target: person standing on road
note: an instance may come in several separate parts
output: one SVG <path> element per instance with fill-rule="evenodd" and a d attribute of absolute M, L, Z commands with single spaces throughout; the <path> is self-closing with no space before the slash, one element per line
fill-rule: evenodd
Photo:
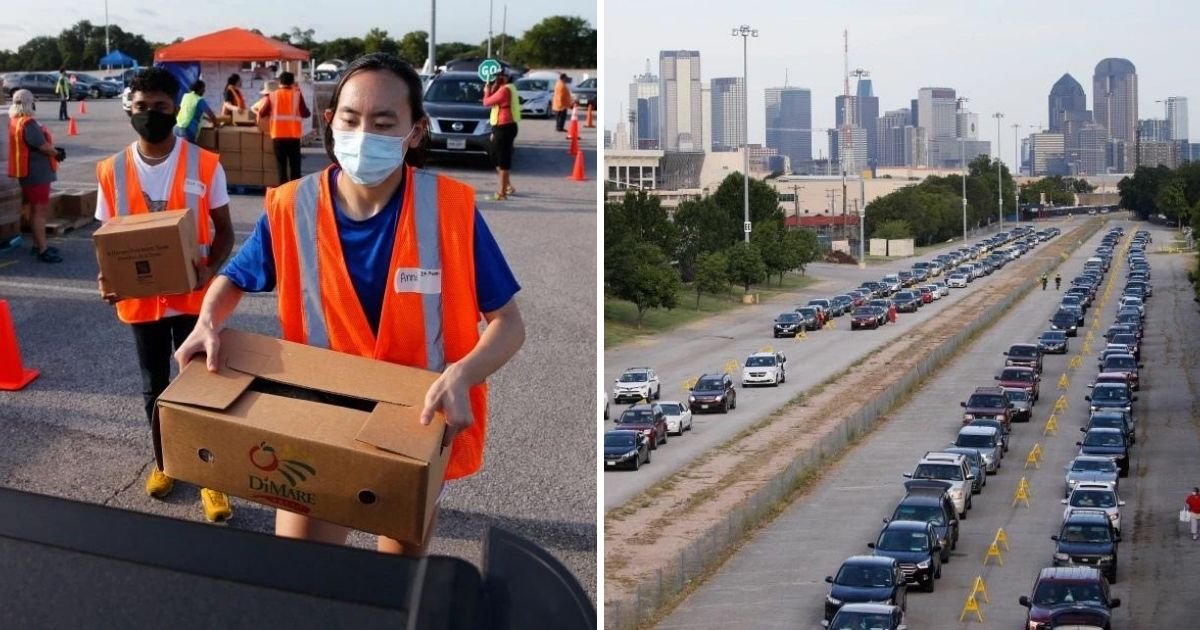
<path fill-rule="evenodd" d="M 1191 517 L 1190 522 L 1191 535 L 1193 540 L 1197 540 L 1200 535 L 1200 505 L 1200 487 L 1194 487 L 1192 493 L 1188 495 L 1185 501 L 1187 509 Z"/>
<path fill-rule="evenodd" d="M 55 86 L 55 93 L 59 98 L 60 102 L 59 115 L 58 121 L 69 121 L 68 106 L 68 102 L 71 96 L 71 84 L 64 67 L 60 67 Z"/>
<path fill-rule="evenodd" d="M 30 216 L 31 232 L 34 242 L 32 252 L 40 262 L 59 263 L 63 260 L 57 249 L 48 245 L 45 228 L 49 204 L 51 183 L 56 181 L 57 153 L 50 132 L 34 119 L 33 107 L 34 95 L 28 90 L 22 89 L 14 92 L 9 110 L 7 175 L 17 179 L 22 190 L 23 202 L 30 204 Z"/>
<path fill-rule="evenodd" d="M 224 92 L 223 99 L 222 112 L 222 116 L 233 113 L 240 113 L 246 111 L 246 102 L 243 94 L 240 88 L 241 82 L 241 76 L 237 73 L 233 73 L 228 77 Z"/>
<path fill-rule="evenodd" d="M 178 91 L 178 81 L 163 68 L 147 68 L 134 77 L 131 84 L 131 123 L 139 138 L 125 149 L 97 164 L 98 194 L 96 218 L 104 223 L 114 217 L 188 208 L 195 225 L 202 258 L 196 269 L 200 288 L 188 294 L 126 299 L 106 289 L 103 276 L 98 277 L 101 297 L 115 306 L 118 319 L 132 328 L 140 368 L 144 409 L 148 420 L 152 420 L 155 401 L 170 382 L 172 349 L 179 346 L 195 325 L 206 286 L 231 253 L 234 240 L 225 175 L 216 155 L 172 134 L 177 114 L 174 98 Z M 227 520 L 232 514 L 226 494 L 203 488 L 200 493 L 206 518 L 210 521 Z M 173 481 L 155 467 L 146 479 L 146 491 L 154 498 L 163 498 L 173 489 Z M 216 233 L 210 231 L 210 220 Z"/>
<path fill-rule="evenodd" d="M 279 75 L 279 87 L 266 96 L 258 112 L 259 126 L 272 138 L 278 173 L 278 177 L 281 184 L 301 178 L 301 140 L 303 127 L 302 121 L 312 116 L 299 89 L 295 84 L 294 74 L 285 71 Z"/>
<path fill-rule="evenodd" d="M 1056 291 L 1061 289 L 1061 275 L 1057 272 L 1055 278 Z"/>
<path fill-rule="evenodd" d="M 556 118 L 556 131 L 563 132 L 567 131 L 565 127 L 569 110 L 572 104 L 572 97 L 568 86 L 570 79 L 565 73 L 561 73 L 555 85 L 551 108 L 555 112 Z"/>
<path fill-rule="evenodd" d="M 475 204 L 472 186 L 420 168 L 429 120 L 423 111 L 421 78 L 406 62 L 391 54 L 376 53 L 354 60 L 339 79 L 325 113 L 324 146 L 332 164 L 324 170 L 269 190 L 255 230 L 206 293 L 197 326 L 174 356 L 180 367 L 202 352 L 210 372 L 219 366 L 219 332 L 246 292 L 276 292 L 280 327 L 285 340 L 442 373 L 426 394 L 420 421 L 428 425 L 440 411 L 447 423 L 446 444 L 452 447 L 444 478 L 450 481 L 475 474 L 482 465 L 487 423 L 487 378 L 510 360 L 524 342 L 525 327 L 514 297 L 520 288 Z M 276 510 L 276 535 L 345 545 L 349 528 L 282 510 Z M 423 556 L 429 540 L 400 542 L 379 536 L 379 551 Z M 480 334 L 480 319 L 488 324 Z"/>
<path fill-rule="evenodd" d="M 1046 290 L 1048 283 L 1048 277 L 1047 273 L 1043 273 L 1040 278 L 1042 289 L 1044 291 Z"/>
<path fill-rule="evenodd" d="M 203 97 L 206 85 L 203 81 L 197 80 L 191 85 L 189 90 L 182 98 L 176 120 L 176 125 L 174 132 L 177 137 L 186 138 L 188 142 L 195 143 L 198 135 L 201 115 L 206 117 L 214 127 L 219 126 L 219 122 L 213 113 L 210 107 Z"/>
<path fill-rule="evenodd" d="M 492 128 L 492 149 L 494 165 L 499 175 L 499 183 L 498 192 L 493 195 L 491 199 L 498 201 L 506 200 L 508 196 L 517 194 L 509 179 L 515 139 L 518 132 L 518 123 L 521 118 L 519 97 L 516 88 L 509 83 L 507 75 L 500 72 L 485 86 L 483 105 L 491 107 L 490 121 Z"/>

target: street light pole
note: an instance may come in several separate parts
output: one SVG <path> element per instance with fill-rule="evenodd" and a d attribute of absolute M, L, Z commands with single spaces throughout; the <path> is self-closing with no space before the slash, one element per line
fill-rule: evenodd
<path fill-rule="evenodd" d="M 748 37 L 758 37 L 758 31 L 747 25 L 742 25 L 731 30 L 734 37 L 741 36 L 743 40 L 743 118 L 744 126 L 743 131 L 744 175 L 744 234 L 746 243 L 750 243 L 751 226 L 749 206 L 749 179 L 748 128 Z"/>
<path fill-rule="evenodd" d="M 428 62 L 428 66 L 427 70 L 429 74 L 433 74 L 436 70 L 437 66 L 436 59 L 436 6 L 437 0 L 431 0 L 431 18 L 428 42 L 428 50 L 427 54 Z"/>
<path fill-rule="evenodd" d="M 105 0 L 105 32 L 106 52 L 106 56 L 110 54 L 109 25 L 108 6 L 108 2 L 109 1 Z"/>
<path fill-rule="evenodd" d="M 963 244 L 965 244 L 967 239 L 967 202 L 966 191 L 965 144 L 965 137 L 960 135 L 959 139 L 960 143 L 960 161 L 962 196 Z M 961 97 L 957 99 L 959 111 L 962 113 L 967 113 L 963 104 L 969 100 L 967 97 Z"/>
<path fill-rule="evenodd" d="M 1004 215 L 1003 211 L 1002 172 L 1002 161 L 1000 157 L 1001 143 L 1000 122 L 1005 114 L 998 112 L 993 115 L 997 122 L 997 160 L 998 192 L 999 222 L 999 229 L 1003 231 L 1003 221 Z"/>
<path fill-rule="evenodd" d="M 860 172 L 859 180 L 860 184 L 859 225 L 860 229 L 860 253 L 859 262 L 860 268 L 865 268 L 865 208 L 866 204 L 865 197 L 865 180 Z"/>
<path fill-rule="evenodd" d="M 489 0 L 489 24 L 488 35 L 487 56 L 490 60 L 492 56 L 493 22 L 493 7 L 494 3 L 493 0 Z"/>

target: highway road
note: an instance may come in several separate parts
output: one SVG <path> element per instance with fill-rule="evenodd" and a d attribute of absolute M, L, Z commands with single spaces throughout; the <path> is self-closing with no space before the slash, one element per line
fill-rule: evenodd
<path fill-rule="evenodd" d="M 540 543 L 565 562 L 594 597 L 596 590 L 596 316 L 595 177 L 584 183 L 568 180 L 573 162 L 551 120 L 523 120 L 514 158 L 513 184 L 520 193 L 506 203 L 485 200 L 495 187 L 496 172 L 479 163 L 438 162 L 431 166 L 475 186 L 479 207 L 524 289 L 517 295 L 527 324 L 527 342 L 512 362 L 491 378 L 491 414 L 484 468 L 477 476 L 455 483 L 445 498 L 431 551 L 480 561 L 482 534 L 487 526 L 501 526 Z M 26 365 L 42 369 L 42 376 L 23 391 L 0 395 L 0 485 L 192 520 L 203 519 L 196 488 L 179 487 L 165 503 L 148 498 L 142 482 L 152 458 L 150 437 L 142 407 L 133 336 L 96 294 L 96 266 L 89 228 L 53 240 L 67 261 L 60 265 L 39 264 L 30 257 L 28 246 L 0 254 L 0 297 L 9 300 Z M 69 157 L 58 172 L 62 187 L 95 186 L 95 164 L 136 138 L 117 100 L 88 101 L 88 114 L 79 118 L 79 136 L 68 137 L 64 123 L 55 122 L 56 103 L 39 102 L 39 113 Z M 229 326 L 277 336 L 274 295 L 247 296 Z M 239 244 L 247 237 L 263 206 L 260 195 L 233 195 L 231 207 Z M 273 532 L 273 511 L 235 498 L 233 527 Z M 304 149 L 304 172 L 316 171 L 329 163 L 321 146 Z M 595 129 L 583 129 L 582 145 L 590 173 L 595 166 Z M 361 547 L 373 544 L 367 535 L 354 535 L 352 543 Z"/>
<path fill-rule="evenodd" d="M 877 279 L 960 245 L 956 243 L 920 258 L 899 260 L 891 264 L 861 269 L 847 265 L 815 264 L 810 272 L 823 280 L 801 292 L 793 301 L 778 300 L 741 309 L 649 338 L 632 342 L 606 351 L 603 383 L 611 396 L 613 383 L 627 367 L 646 366 L 656 369 L 662 383 L 662 400 L 686 401 L 687 393 L 681 389 L 685 381 L 706 372 L 721 372 L 729 360 L 741 364 L 747 356 L 769 345 L 784 352 L 788 359 L 787 382 L 779 387 L 740 387 L 740 368 L 733 376 L 738 387 L 737 408 L 727 415 L 715 414 L 696 415 L 693 430 L 654 451 L 652 464 L 637 471 L 608 471 L 604 476 L 604 507 L 606 511 L 621 505 L 706 452 L 779 409 L 795 397 L 841 371 L 926 320 L 939 316 L 967 293 L 1014 272 L 1008 266 L 969 285 L 967 289 L 952 289 L 950 295 L 923 308 L 914 314 L 900 314 L 897 322 L 876 330 L 850 331 L 848 317 L 837 318 L 835 329 L 809 332 L 806 340 L 772 339 L 772 323 L 776 315 L 816 297 L 829 297 L 857 287 L 864 281 Z M 1054 225 L 1069 233 L 1080 219 L 1035 224 L 1038 229 Z M 628 405 L 610 404 L 610 418 L 615 420 Z M 610 430 L 614 425 L 611 419 L 604 427 Z"/>
<path fill-rule="evenodd" d="M 902 477 L 923 453 L 953 441 L 962 414 L 958 404 L 975 386 L 991 384 L 1008 344 L 1036 339 L 1055 307 L 1060 293 L 1033 291 L 845 456 L 825 471 L 813 488 L 755 536 L 668 616 L 659 628 L 819 628 L 827 586 L 824 582 L 847 556 L 864 553 L 903 492 Z M 1120 572 L 1112 593 L 1124 601 L 1114 616 L 1114 627 L 1194 627 L 1190 603 L 1182 596 L 1200 577 L 1200 547 L 1175 518 L 1186 494 L 1200 479 L 1196 381 L 1200 371 L 1196 340 L 1183 331 L 1197 330 L 1200 320 L 1185 273 L 1192 264 L 1191 256 L 1150 255 L 1155 293 L 1147 307 L 1147 332 L 1143 345 L 1144 387 L 1138 394 L 1139 441 L 1133 454 L 1134 473 L 1121 481 L 1125 535 L 1119 555 Z M 1072 354 L 1046 357 L 1042 396 L 1031 423 L 1014 425 L 1010 452 L 963 522 L 958 546 L 933 594 L 909 592 L 908 627 L 916 629 L 964 627 L 1021 628 L 1027 611 L 1016 602 L 1030 588 L 1040 568 L 1052 565 L 1053 535 L 1061 522 L 1064 466 L 1074 457 L 1087 415 L 1086 384 L 1096 375 L 1096 348 L 1069 377 L 1068 410 L 1060 415 L 1057 435 L 1041 435 L 1058 394 L 1056 383 L 1082 345 L 1083 337 L 1072 339 Z M 960 611 L 976 577 L 983 577 L 991 603 L 981 603 L 986 623 L 958 623 Z M 1114 296 L 1101 311 L 1097 339 L 1113 318 L 1124 277 L 1124 261 L 1113 266 Z M 1000 527 L 1005 529 L 1011 547 L 1003 553 L 1003 566 L 982 564 L 988 547 Z M 1060 268 L 1064 278 L 1072 278 L 1103 236 L 1103 229 Z M 1029 506 L 1011 504 L 1020 477 L 1028 479 L 1031 489 Z M 1023 469 L 1025 457 L 1036 443 L 1043 449 L 1040 468 Z M 1152 228 L 1156 244 L 1170 240 L 1169 232 Z M 1125 222 L 1127 236 L 1145 224 Z M 1089 325 L 1097 308 L 1088 312 Z"/>

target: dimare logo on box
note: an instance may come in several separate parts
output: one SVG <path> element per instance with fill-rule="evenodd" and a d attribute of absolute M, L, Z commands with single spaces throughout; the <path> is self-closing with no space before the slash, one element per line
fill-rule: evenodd
<path fill-rule="evenodd" d="M 141 278 L 151 275 L 151 266 L 149 260 L 138 260 L 134 262 L 135 266 L 135 271 L 138 277 Z"/>
<path fill-rule="evenodd" d="M 299 489 L 298 486 L 317 474 L 315 468 L 308 464 L 298 460 L 280 456 L 276 449 L 263 440 L 250 449 L 248 456 L 251 463 L 255 468 L 267 474 L 262 476 L 250 474 L 248 483 L 253 497 L 290 511 L 307 514 L 315 503 L 315 497 L 313 493 Z M 273 478 L 277 472 L 283 479 Z"/>

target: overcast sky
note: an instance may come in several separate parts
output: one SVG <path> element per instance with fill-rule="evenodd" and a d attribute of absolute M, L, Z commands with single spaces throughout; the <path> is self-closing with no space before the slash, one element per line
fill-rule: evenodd
<path fill-rule="evenodd" d="M 267 34 L 277 34 L 295 27 L 316 29 L 314 37 L 319 41 L 341 37 L 361 36 L 374 27 L 383 28 L 395 39 L 412 30 L 429 30 L 431 0 L 402 0 L 387 2 L 380 0 L 203 0 L 196 2 L 148 2 L 144 0 L 107 0 L 109 23 L 120 25 L 123 30 L 141 34 L 149 40 L 169 42 L 178 37 L 187 38 L 235 26 L 258 29 Z M 105 0 L 0 0 L 0 49 L 14 50 L 30 38 L 40 35 L 55 35 L 85 18 L 98 25 L 105 24 Z M 460 41 L 477 44 L 488 37 L 489 0 L 438 0 L 437 6 L 438 19 L 436 37 L 439 42 Z M 583 17 L 596 28 L 597 0 L 557 0 L 553 3 L 518 1 L 507 3 L 507 32 L 517 35 L 552 14 Z M 506 2 L 494 0 L 493 34 L 501 33 Z"/>
<path fill-rule="evenodd" d="M 881 112 L 908 106 L 921 86 L 950 87 L 969 99 L 968 109 L 980 114 L 981 139 L 992 141 L 995 153 L 996 127 L 993 112 L 1004 112 L 1001 150 L 1006 161 L 1013 159 L 1013 123 L 1021 123 L 1020 136 L 1027 136 L 1030 125 L 1046 126 L 1048 90 L 1067 71 L 1084 87 L 1088 109 L 1093 109 L 1092 75 L 1098 61 L 1109 56 L 1129 59 L 1138 70 L 1139 118 L 1163 118 L 1163 105 L 1154 102 L 1170 96 L 1189 96 L 1189 135 L 1200 142 L 1200 107 L 1200 38 L 1196 37 L 1200 5 L 1188 0 L 1168 0 L 1068 2 L 1020 0 L 977 2 L 875 0 L 720 2 L 704 0 L 604 0 L 604 103 L 606 126 L 615 127 L 614 113 L 620 104 L 628 110 L 628 85 L 649 59 L 656 76 L 659 50 L 681 49 L 700 50 L 702 79 L 742 75 L 742 39 L 731 36 L 731 29 L 744 23 L 758 29 L 760 37 L 749 40 L 749 142 L 764 142 L 764 88 L 783 85 L 786 69 L 789 85 L 810 88 L 813 100 L 813 129 L 834 125 L 834 98 L 843 92 L 843 29 L 849 29 L 849 67 L 869 70 Z M 824 136 L 814 140 L 814 152 L 828 146 Z"/>

